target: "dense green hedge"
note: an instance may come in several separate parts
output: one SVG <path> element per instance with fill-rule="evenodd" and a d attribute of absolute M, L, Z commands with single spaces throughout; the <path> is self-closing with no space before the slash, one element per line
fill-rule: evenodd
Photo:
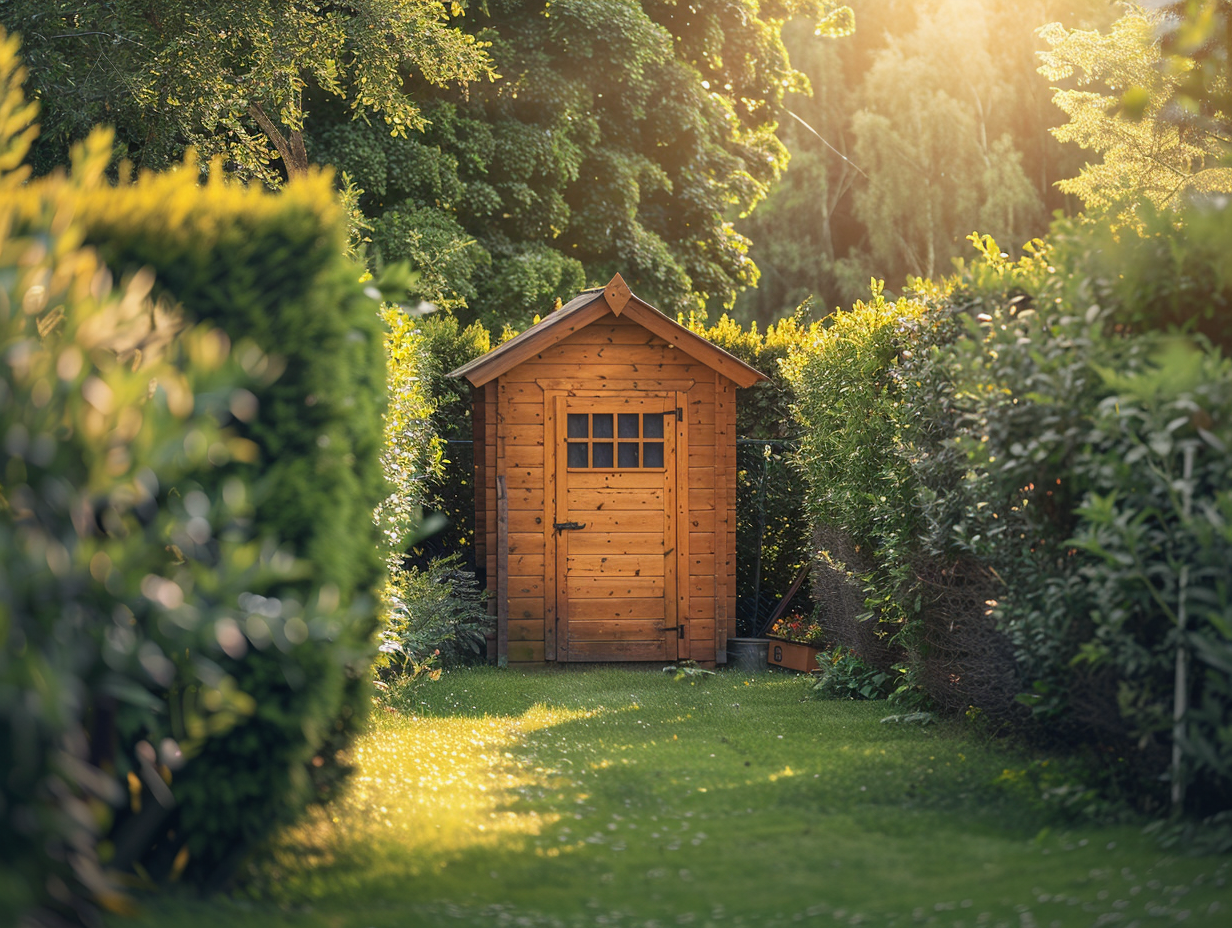
<path fill-rule="evenodd" d="M 112 187 L 103 178 L 111 141 L 99 132 L 77 156 L 71 174 L 25 183 L 21 162 L 33 113 L 21 104 L 13 41 L 0 49 L 0 447 L 0 770 L 0 903 L 6 923 L 31 904 L 69 918 L 88 918 L 91 906 L 122 906 L 107 869 L 138 869 L 154 878 L 216 884 L 266 833 L 324 795 L 346 768 L 341 749 L 365 708 L 380 561 L 372 512 L 384 490 L 378 464 L 385 367 L 376 308 L 345 255 L 346 223 L 326 177 L 311 178 L 276 195 L 205 179 L 196 165 Z"/>
<path fill-rule="evenodd" d="M 780 320 L 762 332 L 754 321 L 747 329 L 725 315 L 712 325 L 692 324 L 696 332 L 771 378 L 737 393 L 737 621 L 739 634 L 750 635 L 763 631 L 764 625 L 809 557 L 809 527 L 803 511 L 805 482 L 792 463 L 801 429 L 790 413 L 794 394 L 779 364 L 798 346 L 811 340 L 820 327 L 795 317 Z M 808 588 L 803 588 L 794 605 L 807 612 Z"/>
<path fill-rule="evenodd" d="M 1143 236 L 1115 242 L 1097 225 L 1064 224 L 1017 263 L 1003 258 L 992 240 L 974 238 L 982 257 L 942 286 L 918 281 L 914 298 L 891 306 L 879 298 L 843 314 L 789 363 L 805 435 L 801 456 L 814 520 L 843 534 L 861 555 L 841 564 L 863 589 L 865 620 L 880 620 L 896 642 L 910 692 L 921 693 L 949 711 L 975 710 L 1041 735 L 1088 747 L 1113 782 L 1149 808 L 1167 803 L 1177 646 L 1193 659 L 1181 746 L 1190 809 L 1209 813 L 1232 803 L 1232 642 L 1232 606 L 1225 578 L 1232 559 L 1232 367 L 1203 336 L 1168 334 L 1208 328 L 1195 275 L 1177 282 L 1171 275 L 1177 267 L 1211 267 L 1211 255 L 1232 251 L 1232 215 L 1213 209 L 1186 218 L 1159 217 Z M 1114 272 L 1118 267 L 1153 294 L 1181 293 L 1185 299 L 1145 301 Z M 1150 269 L 1139 260 L 1167 234 L 1171 258 Z"/>

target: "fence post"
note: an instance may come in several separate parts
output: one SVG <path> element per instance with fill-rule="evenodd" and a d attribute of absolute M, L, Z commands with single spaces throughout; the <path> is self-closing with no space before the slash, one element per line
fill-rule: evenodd
<path fill-rule="evenodd" d="M 505 668 L 508 664 L 508 584 L 509 526 L 508 503 L 505 475 L 498 475 L 496 479 L 497 537 L 496 566 L 497 576 L 496 581 L 497 615 L 498 622 L 497 641 L 498 666 Z"/>

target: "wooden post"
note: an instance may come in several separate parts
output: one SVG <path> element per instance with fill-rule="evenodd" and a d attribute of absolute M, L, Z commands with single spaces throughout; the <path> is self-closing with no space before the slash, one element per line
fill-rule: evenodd
<path fill-rule="evenodd" d="M 496 590 L 498 627 L 497 632 L 497 642 L 498 666 L 504 667 L 508 665 L 508 608 L 509 510 L 505 475 L 497 475 L 496 482 L 497 508 Z"/>

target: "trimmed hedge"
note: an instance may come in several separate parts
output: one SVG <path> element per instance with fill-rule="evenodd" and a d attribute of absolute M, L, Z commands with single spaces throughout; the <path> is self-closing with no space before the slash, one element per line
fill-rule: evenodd
<path fill-rule="evenodd" d="M 197 165 L 111 187 L 103 179 L 111 141 L 99 132 L 76 154 L 72 172 L 27 183 L 20 162 L 29 140 L 13 40 L 0 43 L 0 567 L 0 810 L 0 868 L 20 878 L 0 881 L 0 907 L 7 921 L 38 905 L 44 918 L 92 919 L 91 908 L 125 906 L 107 870 L 139 868 L 154 878 L 217 885 L 264 836 L 328 793 L 347 768 L 342 750 L 370 701 L 368 682 L 381 564 L 372 512 L 384 494 L 379 462 L 385 366 L 376 307 L 345 254 L 347 224 L 326 176 L 291 185 L 278 195 L 207 179 Z"/>
<path fill-rule="evenodd" d="M 862 591 L 862 613 L 846 616 L 847 626 L 876 627 L 897 649 L 860 655 L 875 663 L 903 662 L 905 697 L 914 693 L 953 713 L 970 712 L 1087 751 L 1111 790 L 1122 790 L 1147 810 L 1168 805 L 1171 745 L 1180 744 L 1187 809 L 1205 814 L 1232 806 L 1232 690 L 1232 605 L 1225 578 L 1232 555 L 1232 365 L 1200 334 L 1209 320 L 1195 289 L 1205 277 L 1150 282 L 1150 293 L 1185 293 L 1185 298 L 1149 304 L 1125 289 L 1116 267 L 1140 281 L 1178 267 L 1210 267 L 1210 255 L 1232 253 L 1232 217 L 1226 209 L 1169 218 L 1171 259 L 1152 270 L 1136 263 L 1144 250 L 1160 247 L 1159 230 L 1114 244 L 1097 225 L 1062 224 L 1018 262 L 1007 261 L 989 238 L 972 237 L 982 257 L 941 286 L 918 280 L 913 298 L 891 306 L 878 297 L 841 315 L 788 365 L 805 434 L 800 457 L 816 528 L 841 536 L 847 548 L 838 565 Z M 1188 707 L 1178 741 L 1171 730 L 1177 648 L 1189 656 Z"/>

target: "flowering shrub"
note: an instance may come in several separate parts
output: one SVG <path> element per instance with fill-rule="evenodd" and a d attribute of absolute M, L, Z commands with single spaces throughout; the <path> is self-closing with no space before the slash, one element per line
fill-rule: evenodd
<path fill-rule="evenodd" d="M 820 624 L 811 617 L 805 616 L 798 612 L 792 612 L 779 618 L 769 630 L 768 636 L 819 647 L 824 643 L 824 632 Z"/>

